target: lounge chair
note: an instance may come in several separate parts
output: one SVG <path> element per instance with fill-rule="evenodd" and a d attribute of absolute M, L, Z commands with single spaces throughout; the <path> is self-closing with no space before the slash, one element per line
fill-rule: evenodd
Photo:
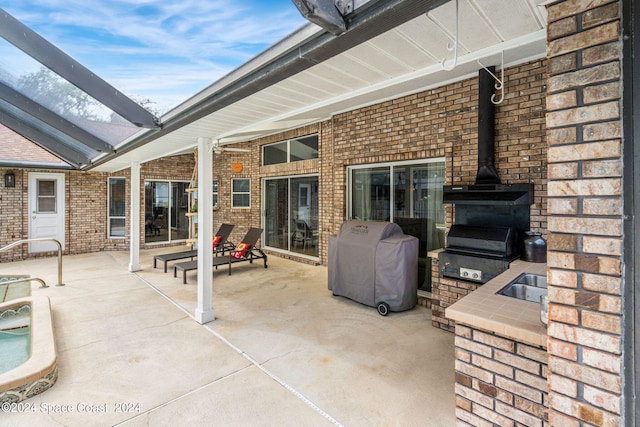
<path fill-rule="evenodd" d="M 235 245 L 228 240 L 234 225 L 230 224 L 222 224 L 213 239 L 213 250 L 214 254 L 222 254 L 235 248 Z M 158 255 L 154 256 L 154 268 L 156 268 L 157 261 L 164 261 L 164 272 L 167 272 L 167 262 L 188 258 L 190 258 L 193 262 L 193 258 L 197 256 L 198 250 L 190 250 L 188 251 L 184 251 Z"/>
<path fill-rule="evenodd" d="M 220 266 L 225 265 L 229 265 L 229 270 L 228 274 L 231 275 L 231 264 L 246 261 L 252 264 L 255 259 L 264 259 L 264 268 L 267 268 L 267 255 L 260 249 L 255 246 L 262 234 L 263 229 L 259 228 L 250 228 L 242 240 L 234 249 L 230 251 L 228 255 L 218 256 L 213 258 L 213 265 L 216 269 Z M 187 284 L 187 271 L 197 270 L 197 261 L 188 261 L 174 264 L 174 277 L 177 277 L 177 271 L 181 270 L 183 274 L 183 284 Z"/>

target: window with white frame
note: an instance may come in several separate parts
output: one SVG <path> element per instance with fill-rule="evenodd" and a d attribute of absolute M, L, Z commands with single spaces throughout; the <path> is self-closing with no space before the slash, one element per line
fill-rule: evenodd
<path fill-rule="evenodd" d="M 232 204 L 232 208 L 251 208 L 251 186 L 250 179 L 246 178 L 233 178 L 231 183 L 232 185 L 231 198 Z"/>
<path fill-rule="evenodd" d="M 110 177 L 108 181 L 108 233 L 109 237 L 124 238 L 126 233 L 125 223 L 126 217 L 126 179 L 119 177 Z"/>
<path fill-rule="evenodd" d="M 213 180 L 212 187 L 212 204 L 214 208 L 218 207 L 218 182 L 217 180 Z"/>
<path fill-rule="evenodd" d="M 318 135 L 315 134 L 263 146 L 263 150 L 262 161 L 263 165 L 269 165 L 294 162 L 298 161 L 314 159 L 318 159 Z"/>

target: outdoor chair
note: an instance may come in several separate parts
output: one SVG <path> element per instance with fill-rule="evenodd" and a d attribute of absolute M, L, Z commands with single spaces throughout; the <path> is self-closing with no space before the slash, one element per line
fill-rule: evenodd
<path fill-rule="evenodd" d="M 217 256 L 213 258 L 212 265 L 217 269 L 219 266 L 228 265 L 229 269 L 227 274 L 231 275 L 231 265 L 237 263 L 247 261 L 250 263 L 257 259 L 263 259 L 264 264 L 264 268 L 267 268 L 267 255 L 255 245 L 262 235 L 263 229 L 259 228 L 250 228 L 240 243 L 237 244 L 233 250 L 229 251 L 228 255 Z M 183 274 L 183 284 L 187 284 L 187 271 L 197 270 L 197 261 L 188 261 L 174 264 L 174 277 L 177 277 L 177 271 L 181 270 Z"/>
<path fill-rule="evenodd" d="M 216 255 L 223 254 L 234 249 L 235 245 L 231 242 L 228 239 L 234 227 L 234 224 L 222 224 L 213 239 L 212 251 Z M 174 261 L 182 259 L 189 258 L 193 261 L 193 258 L 197 256 L 198 250 L 190 250 L 188 251 L 184 251 L 158 255 L 154 256 L 154 268 L 156 268 L 157 261 L 164 261 L 164 272 L 167 273 L 167 263 L 170 261 Z"/>
<path fill-rule="evenodd" d="M 295 220 L 294 223 L 295 228 L 292 237 L 292 246 L 297 247 L 301 243 L 304 250 L 309 246 L 315 246 L 317 240 L 317 236 L 308 225 L 305 220 Z"/>

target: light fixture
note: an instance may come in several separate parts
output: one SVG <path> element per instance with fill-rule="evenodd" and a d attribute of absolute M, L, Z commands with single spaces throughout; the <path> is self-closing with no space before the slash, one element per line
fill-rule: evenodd
<path fill-rule="evenodd" d="M 15 187 L 15 176 L 13 172 L 12 171 L 8 171 L 10 172 L 5 173 L 4 178 L 5 187 Z"/>

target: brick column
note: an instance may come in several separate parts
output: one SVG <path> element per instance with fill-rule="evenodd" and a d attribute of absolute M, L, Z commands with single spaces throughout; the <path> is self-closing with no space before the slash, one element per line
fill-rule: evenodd
<path fill-rule="evenodd" d="M 620 112 L 621 108 L 621 52 L 620 3 L 616 1 L 568 0 L 548 4 L 548 91 L 547 95 L 548 189 L 548 269 L 550 310 L 548 331 L 549 373 L 549 424 L 554 426 L 605 425 L 622 425 L 622 315 L 621 310 L 622 270 L 622 156 Z"/>

